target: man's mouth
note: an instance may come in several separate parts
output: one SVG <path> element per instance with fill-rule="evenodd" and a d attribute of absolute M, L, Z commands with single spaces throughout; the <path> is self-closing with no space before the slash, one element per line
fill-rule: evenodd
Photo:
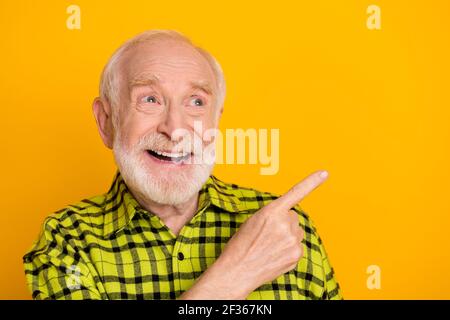
<path fill-rule="evenodd" d="M 158 160 L 171 163 L 180 163 L 184 162 L 190 158 L 191 154 L 192 153 L 184 152 L 170 152 L 157 150 L 153 150 L 149 149 L 150 150 L 146 150 L 149 155 Z"/>

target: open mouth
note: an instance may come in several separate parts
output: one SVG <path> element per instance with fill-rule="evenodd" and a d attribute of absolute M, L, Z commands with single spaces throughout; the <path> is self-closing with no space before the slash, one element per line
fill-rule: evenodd
<path fill-rule="evenodd" d="M 177 164 L 184 163 L 190 158 L 191 154 L 192 153 L 182 152 L 174 153 L 170 152 L 155 150 L 148 149 L 150 150 L 146 150 L 149 155 L 156 159 L 160 161 L 171 163 L 175 163 Z"/>

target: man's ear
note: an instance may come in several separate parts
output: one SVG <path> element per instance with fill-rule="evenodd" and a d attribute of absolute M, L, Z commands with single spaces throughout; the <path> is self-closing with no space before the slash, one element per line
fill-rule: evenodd
<path fill-rule="evenodd" d="M 217 120 L 218 122 L 221 118 L 224 110 L 223 104 L 217 112 L 217 116 L 216 114 Z"/>
<path fill-rule="evenodd" d="M 93 102 L 93 111 L 96 121 L 99 133 L 106 147 L 112 149 L 113 145 L 113 141 L 114 133 L 112 119 L 111 105 L 107 102 L 103 100 L 99 97 L 96 97 Z"/>

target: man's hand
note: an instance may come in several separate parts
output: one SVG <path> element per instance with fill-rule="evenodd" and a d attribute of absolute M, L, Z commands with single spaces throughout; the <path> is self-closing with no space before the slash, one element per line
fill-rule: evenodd
<path fill-rule="evenodd" d="M 286 193 L 262 208 L 249 218 L 240 228 L 225 246 L 223 252 L 211 267 L 206 270 L 195 285 L 179 298 L 184 299 L 245 299 L 250 293 L 263 284 L 273 280 L 285 273 L 295 268 L 303 254 L 302 247 L 303 231 L 299 225 L 297 213 L 290 209 L 301 201 L 311 192 L 326 180 L 328 175 L 326 171 L 319 171 L 312 174 L 294 186 Z"/>

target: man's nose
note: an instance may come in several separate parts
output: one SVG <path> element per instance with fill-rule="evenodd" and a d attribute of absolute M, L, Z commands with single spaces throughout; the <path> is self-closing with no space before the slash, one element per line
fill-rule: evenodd
<path fill-rule="evenodd" d="M 172 140 L 178 140 L 179 138 L 176 133 L 177 128 L 179 130 L 184 128 L 184 123 L 185 117 L 180 109 L 175 106 L 170 106 L 164 114 L 158 127 L 158 132 L 166 135 Z"/>

